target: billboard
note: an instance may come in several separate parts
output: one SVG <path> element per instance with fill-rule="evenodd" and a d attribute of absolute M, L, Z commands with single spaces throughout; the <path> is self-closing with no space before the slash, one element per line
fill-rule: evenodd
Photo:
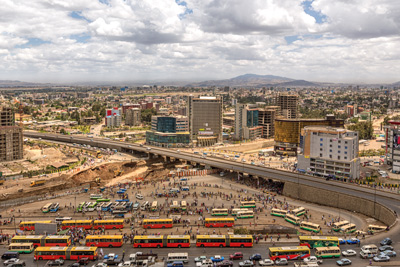
<path fill-rule="evenodd" d="M 393 131 L 393 149 L 400 150 L 400 132 L 396 130 L 397 131 Z"/>

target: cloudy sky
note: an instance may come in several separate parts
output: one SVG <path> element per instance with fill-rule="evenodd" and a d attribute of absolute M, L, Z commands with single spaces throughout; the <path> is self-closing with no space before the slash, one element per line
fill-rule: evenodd
<path fill-rule="evenodd" d="M 229 78 L 246 73 L 270 74 L 314 81 L 345 82 L 383 82 L 390 83 L 400 81 L 400 0 L 195 0 L 0 0 L 0 79 L 46 82 L 87 81 L 179 80 L 192 81 Z"/>

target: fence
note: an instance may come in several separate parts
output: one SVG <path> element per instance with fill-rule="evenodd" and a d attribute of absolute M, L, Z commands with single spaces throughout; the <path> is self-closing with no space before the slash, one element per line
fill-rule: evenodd
<path fill-rule="evenodd" d="M 210 169 L 206 170 L 186 170 L 173 173 L 168 174 L 171 176 L 175 175 L 179 177 L 186 176 L 203 176 L 216 173 L 220 171 L 216 169 Z"/>

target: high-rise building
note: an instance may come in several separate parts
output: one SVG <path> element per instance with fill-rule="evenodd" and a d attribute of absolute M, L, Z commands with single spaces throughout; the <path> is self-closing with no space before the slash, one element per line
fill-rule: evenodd
<path fill-rule="evenodd" d="M 392 172 L 396 173 L 400 173 L 400 121 L 389 121 L 387 126 L 384 127 L 386 139 L 386 157 L 385 161 L 387 164 L 392 166 Z"/>
<path fill-rule="evenodd" d="M 19 160 L 23 158 L 23 131 L 21 127 L 15 126 L 14 113 L 11 108 L 3 108 L 0 112 L 0 162 L 5 161 Z"/>
<path fill-rule="evenodd" d="M 107 127 L 120 127 L 121 125 L 122 110 L 120 108 L 114 107 L 116 108 L 108 109 L 106 110 L 105 125 Z"/>
<path fill-rule="evenodd" d="M 237 104 L 235 108 L 235 136 L 234 134 L 236 140 L 241 140 L 254 139 L 262 136 L 262 126 L 259 126 L 259 111 L 256 107 L 256 105 L 246 104 Z"/>
<path fill-rule="evenodd" d="M 190 142 L 189 125 L 189 121 L 188 117 L 184 116 L 152 116 L 151 127 L 151 131 L 146 131 L 146 143 L 148 144 L 160 146 L 165 147 L 179 147 L 188 146 Z"/>
<path fill-rule="evenodd" d="M 280 107 L 279 111 L 281 116 L 288 119 L 294 119 L 298 118 L 298 108 L 299 96 L 294 94 L 284 93 L 280 93 L 276 98 L 276 105 Z"/>
<path fill-rule="evenodd" d="M 359 146 L 359 141 L 357 132 L 339 128 L 335 128 L 327 126 L 309 126 L 302 129 L 300 146 L 301 152 L 298 156 L 298 164 L 297 166 L 300 172 L 308 172 L 329 178 L 338 178 L 355 179 L 360 177 L 360 160 L 358 156 Z"/>
<path fill-rule="evenodd" d="M 125 120 L 125 124 L 131 126 L 137 126 L 141 124 L 141 110 L 138 108 L 131 108 L 126 110 Z"/>
<path fill-rule="evenodd" d="M 4 107 L 0 112 L 0 127 L 3 126 L 14 126 L 15 124 L 15 117 L 14 113 L 12 109 L 7 107 Z"/>
<path fill-rule="evenodd" d="M 222 141 L 222 112 L 223 105 L 221 97 L 214 97 L 204 96 L 196 98 L 189 96 L 190 102 L 188 108 L 189 116 L 189 125 L 190 129 L 191 139 L 194 144 L 198 146 L 209 146 Z"/>
<path fill-rule="evenodd" d="M 262 109 L 259 109 L 259 126 L 263 126 L 262 137 L 265 138 L 273 138 L 275 134 L 275 119 L 279 113 L 279 106 L 268 106 Z"/>

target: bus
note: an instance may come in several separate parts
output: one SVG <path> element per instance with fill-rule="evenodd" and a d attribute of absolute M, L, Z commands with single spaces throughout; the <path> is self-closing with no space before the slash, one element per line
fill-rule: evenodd
<path fill-rule="evenodd" d="M 61 227 L 63 231 L 64 230 L 72 228 L 83 228 L 87 230 L 92 229 L 93 223 L 93 221 L 91 220 L 66 220 L 61 223 Z"/>
<path fill-rule="evenodd" d="M 57 212 L 59 209 L 59 203 L 53 203 L 51 207 L 50 208 L 50 212 Z"/>
<path fill-rule="evenodd" d="M 295 246 L 291 247 L 270 247 L 269 250 L 269 255 L 270 259 L 274 261 L 278 258 L 284 258 L 288 260 L 295 260 L 302 259 L 306 258 L 310 256 L 310 250 L 308 247 L 304 246 Z"/>
<path fill-rule="evenodd" d="M 8 247 L 8 251 L 18 252 L 20 254 L 28 254 L 32 252 L 33 252 L 34 248 L 35 248 L 33 244 L 34 243 L 11 243 Z"/>
<path fill-rule="evenodd" d="M 356 225 L 354 224 L 349 224 L 341 227 L 341 232 L 346 234 L 355 232 L 357 229 L 356 230 Z"/>
<path fill-rule="evenodd" d="M 97 151 L 96 152 L 96 158 L 101 159 L 102 157 L 101 151 L 99 150 Z"/>
<path fill-rule="evenodd" d="M 93 225 L 93 229 L 97 230 L 97 229 L 101 228 L 106 229 L 123 229 L 124 225 L 123 226 L 124 220 L 122 219 L 114 219 L 112 220 L 94 220 Z"/>
<path fill-rule="evenodd" d="M 368 227 L 368 231 L 372 232 L 370 233 L 375 233 L 384 231 L 388 228 L 386 226 L 374 225 L 369 225 Z"/>
<path fill-rule="evenodd" d="M 180 212 L 181 210 L 181 209 L 180 205 L 178 201 L 173 201 L 173 203 L 170 207 L 170 210 L 173 212 Z"/>
<path fill-rule="evenodd" d="M 317 224 L 312 223 L 304 221 L 303 220 L 300 224 L 300 228 L 304 230 L 315 232 L 317 233 L 321 231 L 321 227 Z"/>
<path fill-rule="evenodd" d="M 85 240 L 85 244 L 86 246 L 103 247 L 110 247 L 108 248 L 117 247 L 121 247 L 123 244 L 123 236 L 121 235 L 87 235 Z"/>
<path fill-rule="evenodd" d="M 143 212 L 144 211 L 148 208 L 149 208 L 150 205 L 148 201 L 144 201 L 146 202 L 143 202 L 140 208 Z"/>
<path fill-rule="evenodd" d="M 232 209 L 231 215 L 234 216 L 238 215 L 237 214 L 237 212 L 242 211 L 248 211 L 250 210 L 245 208 L 243 209 Z"/>
<path fill-rule="evenodd" d="M 172 228 L 173 226 L 173 220 L 171 219 L 144 219 L 142 222 L 143 228 L 147 229 L 150 228 L 163 228 L 161 229 L 168 228 Z"/>
<path fill-rule="evenodd" d="M 214 216 L 228 216 L 228 209 L 212 209 L 212 211 L 211 215 Z"/>
<path fill-rule="evenodd" d="M 76 208 L 77 208 L 77 212 L 82 212 L 85 204 L 87 203 L 85 202 L 80 202 Z"/>
<path fill-rule="evenodd" d="M 67 247 L 71 245 L 71 236 L 68 236 L 53 235 L 45 237 L 44 242 L 45 244 L 43 245 L 48 246 Z"/>
<path fill-rule="evenodd" d="M 152 248 L 173 247 L 177 248 L 186 247 L 190 247 L 190 236 L 188 235 L 158 235 L 140 236 L 138 235 L 134 237 L 134 247 L 137 248 Z"/>
<path fill-rule="evenodd" d="M 42 207 L 42 211 L 43 213 L 47 213 L 50 212 L 50 209 L 53 203 L 48 203 Z"/>
<path fill-rule="evenodd" d="M 271 215 L 281 217 L 285 217 L 287 213 L 287 211 L 285 210 L 276 209 L 272 209 L 270 213 Z"/>
<path fill-rule="evenodd" d="M 340 231 L 342 227 L 349 224 L 349 222 L 345 220 L 344 221 L 336 222 L 332 224 L 332 227 L 333 231 L 338 232 Z"/>
<path fill-rule="evenodd" d="M 96 260 L 98 257 L 98 251 L 97 247 L 37 247 L 34 252 L 34 260 L 53 260 L 57 259 L 72 260 L 76 261 L 82 258 L 87 258 L 90 260 Z"/>
<path fill-rule="evenodd" d="M 48 221 L 24 221 L 19 224 L 19 227 L 21 231 L 34 231 L 35 229 L 35 225 L 36 223 L 47 224 L 45 223 L 49 224 L 53 222 L 50 220 L 46 220 Z"/>
<path fill-rule="evenodd" d="M 252 218 L 254 217 L 254 212 L 250 210 L 248 211 L 240 211 L 238 212 L 236 217 L 239 219 Z"/>
<path fill-rule="evenodd" d="M 256 206 L 256 202 L 254 201 L 241 201 L 240 204 L 240 208 L 255 208 Z"/>
<path fill-rule="evenodd" d="M 186 201 L 181 201 L 181 207 L 182 211 L 186 211 L 187 207 L 187 205 Z"/>
<path fill-rule="evenodd" d="M 157 201 L 153 201 L 151 208 L 151 211 L 157 211 L 158 206 L 158 202 Z"/>
<path fill-rule="evenodd" d="M 188 263 L 189 259 L 188 253 L 168 253 L 167 262 L 167 263 L 171 263 L 175 261 L 181 261 L 185 263 Z"/>
<path fill-rule="evenodd" d="M 98 203 L 103 202 L 109 202 L 112 200 L 108 198 L 98 198 L 100 199 L 96 199 L 97 204 Z"/>
<path fill-rule="evenodd" d="M 91 194 L 90 197 L 91 200 L 95 200 L 103 198 L 103 195 L 101 194 Z"/>
<path fill-rule="evenodd" d="M 339 245 L 339 241 L 338 237 L 330 236 L 299 236 L 300 247 L 301 246 L 306 246 L 312 249 L 312 248 L 321 247 L 332 247 L 330 246 L 338 247 Z"/>
<path fill-rule="evenodd" d="M 339 258 L 341 255 L 341 251 L 339 247 L 319 247 L 315 248 L 315 256 L 318 258 Z"/>
<path fill-rule="evenodd" d="M 55 221 L 57 225 L 59 225 L 64 221 L 68 220 L 72 220 L 72 217 L 58 217 L 54 219 L 56 220 Z"/>
<path fill-rule="evenodd" d="M 252 247 L 253 245 L 253 237 L 250 235 L 197 235 L 196 239 L 196 246 L 199 247 Z"/>
<path fill-rule="evenodd" d="M 233 218 L 205 218 L 205 227 L 233 227 L 235 219 Z"/>
<path fill-rule="evenodd" d="M 301 219 L 294 215 L 290 214 L 286 214 L 285 219 L 287 221 L 290 223 L 294 224 L 295 225 L 299 225 L 301 221 Z"/>
<path fill-rule="evenodd" d="M 97 202 L 92 202 L 92 204 L 91 202 L 89 206 L 88 204 L 87 211 L 89 211 L 90 212 L 95 210 L 97 205 Z"/>
<path fill-rule="evenodd" d="M 140 206 L 140 203 L 139 202 L 135 202 L 133 205 L 133 209 L 132 207 L 133 210 L 138 210 Z"/>
<path fill-rule="evenodd" d="M 11 243 L 17 243 L 19 244 L 24 243 L 24 244 L 28 243 L 32 243 L 34 247 L 34 248 L 42 246 L 44 246 L 44 237 L 43 235 L 39 235 L 35 236 L 34 235 L 20 236 L 16 235 L 11 239 Z"/>
<path fill-rule="evenodd" d="M 292 211 L 293 214 L 298 217 L 305 214 L 306 211 L 304 207 L 300 207 L 298 208 L 297 208 L 293 210 Z"/>

